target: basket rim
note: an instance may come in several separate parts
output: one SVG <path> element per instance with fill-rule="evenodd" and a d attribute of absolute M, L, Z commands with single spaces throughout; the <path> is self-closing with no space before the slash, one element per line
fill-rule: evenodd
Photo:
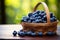
<path fill-rule="evenodd" d="M 58 21 L 54 21 L 56 22 L 51 22 L 50 24 L 46 23 L 34 23 L 22 22 L 21 25 L 24 26 L 29 26 L 27 25 L 35 27 L 42 26 L 48 26 L 53 25 L 51 24 L 57 25 Z"/>

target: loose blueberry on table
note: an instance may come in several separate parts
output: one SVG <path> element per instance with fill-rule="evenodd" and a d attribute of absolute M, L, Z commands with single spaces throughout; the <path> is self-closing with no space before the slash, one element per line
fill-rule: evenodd
<path fill-rule="evenodd" d="M 27 31 L 26 34 L 27 36 L 31 36 L 32 31 Z"/>
<path fill-rule="evenodd" d="M 38 32 L 38 36 L 43 36 L 43 33 L 42 32 Z"/>
<path fill-rule="evenodd" d="M 47 35 L 50 36 L 55 35 L 55 33 L 53 32 L 49 32 L 51 31 L 47 32 Z"/>
<path fill-rule="evenodd" d="M 16 36 L 17 35 L 17 31 L 13 31 L 13 36 Z"/>
<path fill-rule="evenodd" d="M 33 32 L 32 31 L 31 36 L 35 37 L 37 35 L 35 34 L 37 33 Z"/>
<path fill-rule="evenodd" d="M 18 35 L 24 37 L 25 36 L 25 32 L 24 31 L 20 31 L 19 30 Z"/>

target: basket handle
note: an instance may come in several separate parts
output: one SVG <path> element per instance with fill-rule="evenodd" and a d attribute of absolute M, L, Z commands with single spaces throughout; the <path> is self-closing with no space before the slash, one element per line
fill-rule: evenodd
<path fill-rule="evenodd" d="M 51 24 L 50 23 L 50 16 L 48 8 L 45 2 L 39 2 L 35 7 L 33 11 L 36 11 L 37 7 L 41 4 L 43 5 L 47 16 L 47 23 Z"/>

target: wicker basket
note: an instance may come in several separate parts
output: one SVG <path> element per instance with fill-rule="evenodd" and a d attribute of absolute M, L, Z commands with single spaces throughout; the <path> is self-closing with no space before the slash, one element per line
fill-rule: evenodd
<path fill-rule="evenodd" d="M 22 22 L 21 25 L 23 26 L 23 30 L 29 31 L 30 30 L 34 31 L 35 32 L 43 32 L 44 35 L 49 31 L 55 32 L 56 33 L 57 28 L 57 24 L 58 22 L 57 21 L 53 22 L 50 22 L 50 16 L 49 11 L 47 6 L 44 2 L 40 2 L 35 6 L 34 10 L 35 12 L 37 8 L 41 3 L 43 5 L 47 16 L 47 23 L 34 23 Z"/>

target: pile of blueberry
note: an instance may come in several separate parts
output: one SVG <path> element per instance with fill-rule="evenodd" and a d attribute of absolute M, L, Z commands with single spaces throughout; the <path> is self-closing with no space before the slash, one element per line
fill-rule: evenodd
<path fill-rule="evenodd" d="M 41 11 L 38 10 L 32 13 L 29 13 L 27 17 L 23 17 L 21 21 L 23 22 L 36 23 L 46 23 L 47 21 L 47 17 L 45 11 L 39 10 Z M 52 12 L 50 12 L 50 21 L 52 22 L 57 21 L 56 17 L 54 16 Z"/>
<path fill-rule="evenodd" d="M 13 32 L 13 36 L 17 36 L 18 33 L 18 36 L 24 37 L 25 36 L 30 36 L 34 37 L 39 36 L 43 36 L 43 33 L 41 32 L 35 33 L 37 32 L 30 31 L 26 31 L 20 30 L 19 32 L 15 31 Z M 56 34 L 53 32 L 49 32 L 51 31 L 47 32 L 47 35 L 52 36 Z"/>

